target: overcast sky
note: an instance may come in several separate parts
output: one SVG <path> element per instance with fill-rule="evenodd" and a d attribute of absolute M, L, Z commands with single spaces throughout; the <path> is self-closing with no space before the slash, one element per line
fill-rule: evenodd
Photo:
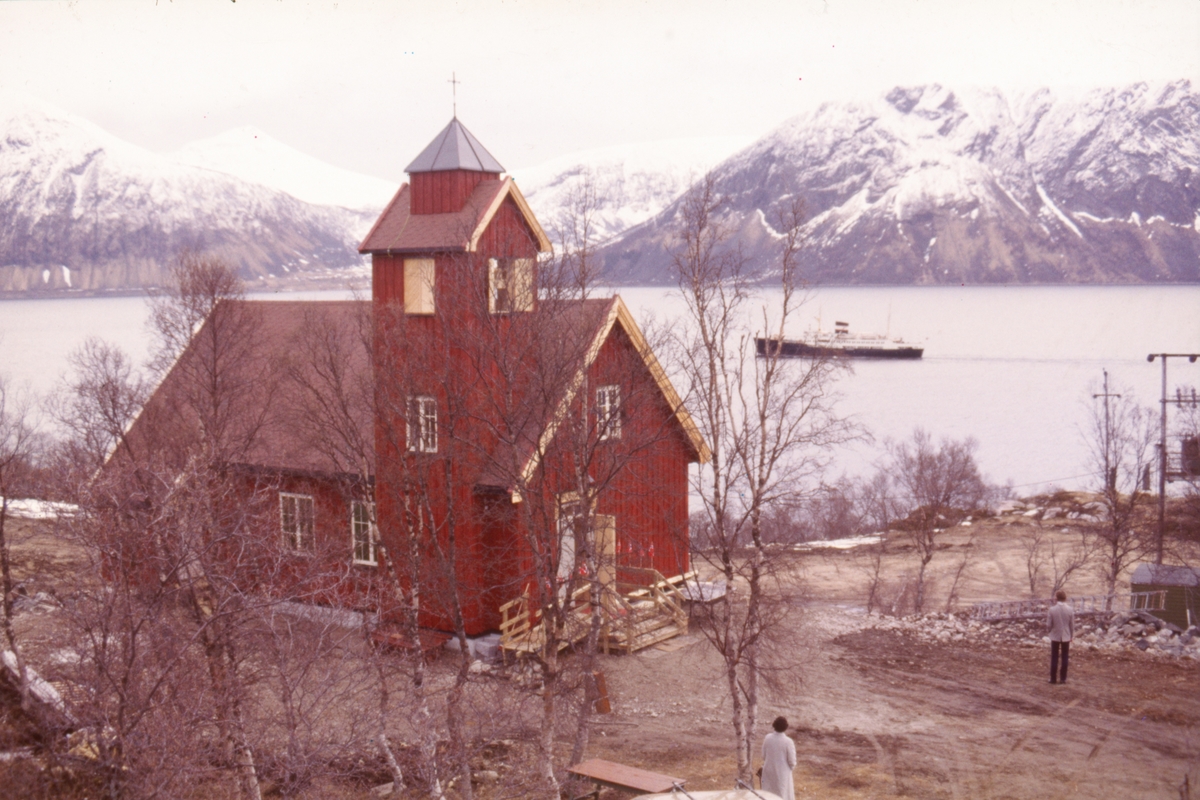
<path fill-rule="evenodd" d="M 801 0 L 770 2 L 509 0 L 469 2 L 298 2 L 294 0 L 30 2 L 0 1 L 0 88 L 23 91 L 91 120 L 124 139 L 162 153 L 241 125 L 254 125 L 282 142 L 341 167 L 400 182 L 404 167 L 451 117 L 451 72 L 458 74 L 458 115 L 508 170 L 528 167 L 563 154 L 596 147 L 692 136 L 763 135 L 780 122 L 825 100 L 872 95 L 898 84 L 995 85 L 1012 91 L 1047 85 L 1064 89 L 1185 78 L 1200 84 L 1200 0 Z"/>

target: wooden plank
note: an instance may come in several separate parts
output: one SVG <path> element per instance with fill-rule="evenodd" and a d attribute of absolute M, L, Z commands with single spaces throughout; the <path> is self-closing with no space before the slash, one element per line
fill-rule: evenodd
<path fill-rule="evenodd" d="M 567 769 L 569 773 L 586 778 L 594 782 L 611 788 L 650 793 L 670 791 L 675 785 L 684 785 L 685 779 L 670 776 L 602 759 L 590 759 Z"/>

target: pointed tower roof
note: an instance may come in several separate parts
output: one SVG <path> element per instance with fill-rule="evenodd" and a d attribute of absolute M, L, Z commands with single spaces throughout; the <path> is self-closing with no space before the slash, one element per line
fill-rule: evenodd
<path fill-rule="evenodd" d="M 499 163 L 467 129 L 455 117 L 414 160 L 406 169 L 409 174 L 448 170 L 464 170 L 494 173 L 501 173 L 505 171 Z"/>

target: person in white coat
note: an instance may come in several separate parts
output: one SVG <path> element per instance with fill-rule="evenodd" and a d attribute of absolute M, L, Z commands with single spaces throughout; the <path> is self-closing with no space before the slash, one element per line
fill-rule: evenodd
<path fill-rule="evenodd" d="M 763 764 L 761 775 L 761 788 L 779 795 L 784 800 L 795 800 L 792 772 L 797 764 L 796 750 L 793 740 L 785 734 L 789 722 L 781 716 L 774 719 L 773 726 L 774 732 L 768 733 L 764 739 L 762 748 Z"/>
<path fill-rule="evenodd" d="M 1056 593 L 1056 603 L 1049 609 L 1047 624 L 1051 647 L 1050 670 L 1050 684 L 1065 684 L 1067 680 L 1069 653 L 1070 644 L 1073 638 L 1073 609 L 1066 603 L 1067 595 L 1061 590 Z M 1061 655 L 1061 670 L 1058 669 L 1060 653 Z"/>

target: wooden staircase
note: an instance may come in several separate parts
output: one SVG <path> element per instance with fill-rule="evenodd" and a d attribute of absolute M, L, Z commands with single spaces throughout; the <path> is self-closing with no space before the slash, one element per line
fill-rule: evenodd
<path fill-rule="evenodd" d="M 692 572 L 667 579 L 653 569 L 623 568 L 621 572 L 639 575 L 645 582 L 630 583 L 614 582 L 602 591 L 599 647 L 606 653 L 615 652 L 632 653 L 687 632 L 688 618 L 681 587 L 696 574 Z M 545 632 L 527 593 L 501 607 L 501 651 L 518 656 L 543 650 L 545 643 Z M 583 586 L 574 593 L 568 606 L 564 631 L 559 641 L 559 650 L 587 638 L 593 609 L 590 586 Z"/>
<path fill-rule="evenodd" d="M 516 599 L 501 606 L 500 645 L 502 654 L 512 653 L 519 656 L 542 651 L 545 645 L 546 633 L 542 622 L 534 622 L 540 615 L 539 609 L 532 607 L 528 591 Z M 586 638 L 591 620 L 590 586 L 583 586 L 576 590 L 567 606 L 564 631 L 559 640 L 557 649 L 561 650 Z"/>

